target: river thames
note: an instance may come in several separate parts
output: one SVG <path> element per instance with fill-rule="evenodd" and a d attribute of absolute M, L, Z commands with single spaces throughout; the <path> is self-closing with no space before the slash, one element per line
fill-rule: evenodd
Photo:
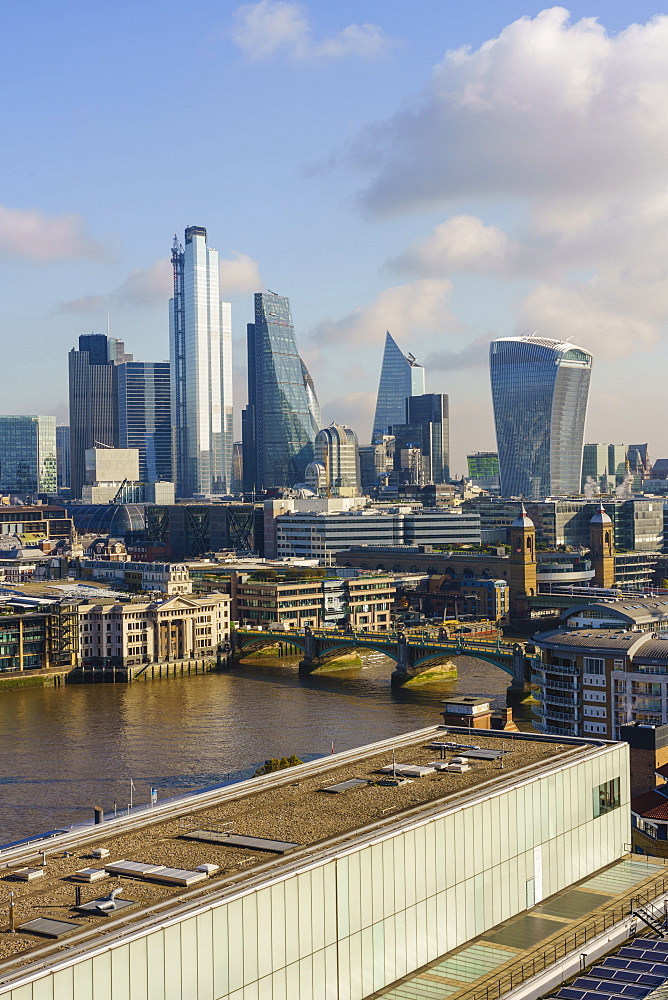
<path fill-rule="evenodd" d="M 149 802 L 151 786 L 157 788 L 160 800 L 188 791 L 221 783 L 243 772 L 250 775 L 266 758 L 294 755 L 307 758 L 345 749 L 440 722 L 440 701 L 451 694 L 487 695 L 495 708 L 504 707 L 509 675 L 482 660 L 459 658 L 459 680 L 408 688 L 392 693 L 389 680 L 394 664 L 382 654 L 364 655 L 362 666 L 299 678 L 296 660 L 247 660 L 229 672 L 122 684 L 70 685 L 58 688 L 30 688 L 0 693 L 0 843 L 92 819 L 95 805 L 110 811 L 127 809 L 132 778 L 134 805 Z M 520 727 L 526 729 L 531 719 L 527 705 L 514 709 Z"/>

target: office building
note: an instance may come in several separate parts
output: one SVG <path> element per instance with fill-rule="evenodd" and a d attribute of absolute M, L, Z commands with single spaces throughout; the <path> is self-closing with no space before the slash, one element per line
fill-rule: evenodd
<path fill-rule="evenodd" d="M 648 477 L 652 466 L 652 460 L 650 457 L 647 443 L 629 445 L 627 451 L 627 460 L 630 473 L 641 480 Z"/>
<path fill-rule="evenodd" d="M 155 663 L 216 656 L 221 646 L 229 638 L 230 622 L 230 596 L 221 593 L 204 597 L 191 597 L 180 592 L 166 599 L 127 602 L 116 599 L 93 600 L 80 603 L 77 608 L 79 624 L 80 656 L 83 669 L 99 666 L 122 668 L 142 663 Z M 146 572 L 152 564 L 136 564 Z M 168 571 L 170 566 L 157 568 Z"/>
<path fill-rule="evenodd" d="M 592 355 L 575 345 L 532 335 L 499 339 L 490 344 L 490 374 L 498 449 L 502 495 L 532 498 L 578 494 L 581 484 L 583 437 L 592 362 Z"/>
<path fill-rule="evenodd" d="M 207 235 L 204 227 L 190 226 L 185 231 L 185 249 L 175 237 L 172 253 L 174 277 L 174 296 L 170 301 L 170 351 L 172 442 L 172 474 L 175 478 L 178 496 L 225 494 L 231 490 L 233 431 L 231 317 L 231 305 L 220 301 L 218 253 L 207 245 Z"/>
<path fill-rule="evenodd" d="M 56 424 L 54 416 L 0 416 L 0 493 L 9 494 L 57 493 Z"/>
<path fill-rule="evenodd" d="M 361 491 L 366 494 L 376 489 L 385 482 L 389 473 L 393 470 L 394 462 L 395 438 L 390 435 L 383 435 L 382 439 L 375 444 L 359 447 Z"/>
<path fill-rule="evenodd" d="M 80 498 L 85 480 L 85 450 L 95 447 L 117 447 L 118 438 L 117 365 L 132 360 L 132 356 L 125 353 L 123 341 L 103 335 L 90 334 L 79 336 L 79 349 L 69 351 L 69 389 L 71 470 L 70 485 L 72 498 Z"/>
<path fill-rule="evenodd" d="M 170 378 L 170 362 L 140 362 L 132 361 L 117 365 L 118 447 L 123 449 L 134 448 L 139 452 L 139 481 L 146 483 L 172 480 L 172 453 Z"/>
<path fill-rule="evenodd" d="M 360 492 L 360 467 L 357 435 L 351 428 L 334 422 L 329 426 L 322 429 L 316 435 L 314 445 L 314 463 L 322 472 L 318 474 L 322 481 L 322 485 L 327 493 L 344 496 L 357 496 Z"/>
<path fill-rule="evenodd" d="M 447 395 L 430 393 L 408 396 L 405 401 L 405 417 L 403 422 L 391 426 L 390 430 L 395 439 L 394 467 L 397 471 L 414 468 L 413 477 L 406 480 L 421 486 L 430 483 L 447 483 L 450 477 L 449 460 L 449 401 Z"/>
<path fill-rule="evenodd" d="M 389 547 L 480 544 L 480 523 L 478 515 L 449 508 L 431 508 L 417 511 L 397 509 L 386 512 L 367 510 L 340 512 L 296 511 L 278 515 L 276 519 L 277 554 L 279 558 L 319 558 L 324 565 L 329 565 L 333 555 L 355 546 L 369 546 L 373 558 L 374 546 L 383 549 Z"/>
<path fill-rule="evenodd" d="M 622 483 L 626 474 L 626 449 L 624 445 L 590 443 L 586 443 L 583 450 L 582 491 L 586 494 L 593 495 L 593 487 L 597 487 L 602 492 L 610 492 L 614 494 L 615 488 Z"/>
<path fill-rule="evenodd" d="M 257 625 L 270 629 L 280 623 L 292 628 L 335 626 L 344 618 L 354 627 L 366 630 L 386 630 L 390 628 L 395 589 L 393 578 L 381 574 L 357 575 L 350 577 L 321 579 L 295 578 L 294 570 L 285 576 L 276 571 L 271 579 L 267 579 L 266 573 L 249 574 L 233 573 L 231 577 L 232 618 L 250 626 Z"/>
<path fill-rule="evenodd" d="M 56 449 L 57 471 L 57 483 L 58 491 L 69 490 L 70 484 L 71 461 L 70 452 L 70 429 L 69 425 L 56 425 Z"/>
<path fill-rule="evenodd" d="M 497 452 L 476 452 L 467 456 L 468 475 L 472 484 L 486 490 L 499 491 L 499 461 Z"/>
<path fill-rule="evenodd" d="M 248 493 L 274 488 L 289 487 L 304 481 L 306 468 L 314 459 L 314 439 L 320 428 L 320 414 L 313 382 L 298 352 L 289 300 L 274 293 L 255 293 L 255 322 L 247 326 L 248 362 L 248 405 L 244 411 L 242 423 L 244 491 Z"/>
<path fill-rule="evenodd" d="M 243 446 L 241 441 L 237 441 L 233 443 L 233 469 L 231 491 L 234 494 L 239 494 L 243 492 Z"/>
<path fill-rule="evenodd" d="M 388 330 L 386 336 L 372 436 L 372 442 L 382 439 L 383 435 L 390 434 L 392 425 L 406 423 L 406 399 L 410 396 L 416 396 L 425 394 L 425 376 L 424 369 L 410 353 L 405 357 Z"/>

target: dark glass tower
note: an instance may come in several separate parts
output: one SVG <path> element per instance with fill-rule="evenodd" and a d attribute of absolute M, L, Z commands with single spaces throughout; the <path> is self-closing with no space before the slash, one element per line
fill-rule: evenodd
<path fill-rule="evenodd" d="M 392 426 L 389 431 L 395 438 L 395 469 L 401 469 L 401 451 L 413 447 L 419 448 L 422 456 L 422 477 L 425 483 L 441 484 L 449 482 L 450 475 L 449 462 L 449 397 L 445 394 L 430 393 L 419 395 L 408 396 L 405 401 L 406 422 Z"/>
<path fill-rule="evenodd" d="M 98 445 L 118 447 L 118 419 L 116 370 L 118 363 L 132 360 L 132 355 L 125 355 L 123 342 L 106 336 L 92 334 L 79 336 L 79 350 L 69 351 L 69 379 L 71 494 L 73 498 L 80 498 L 85 479 L 85 451 Z"/>
<path fill-rule="evenodd" d="M 390 433 L 389 428 L 393 425 L 403 424 L 406 420 L 406 399 L 410 396 L 425 394 L 424 369 L 411 354 L 405 357 L 393 338 L 387 331 L 383 357 L 372 436 L 372 441 L 382 440 L 383 435 Z"/>
<path fill-rule="evenodd" d="M 306 466 L 313 461 L 315 436 L 320 427 L 320 413 L 313 382 L 304 363 L 299 356 L 288 298 L 271 293 L 255 293 L 255 322 L 247 327 L 248 355 L 248 405 L 244 411 L 242 421 L 244 490 L 248 492 L 279 487 L 290 487 L 304 480 Z"/>
<path fill-rule="evenodd" d="M 569 343 L 533 336 L 498 339 L 490 344 L 490 372 L 498 450 L 502 495 L 535 498 L 576 494 L 580 492 L 584 429 L 592 362 L 592 354 Z"/>
<path fill-rule="evenodd" d="M 141 482 L 172 481 L 172 453 L 170 378 L 170 362 L 135 362 L 118 364 L 117 375 L 118 413 L 118 443 L 120 448 L 137 448 L 139 452 L 139 477 Z"/>

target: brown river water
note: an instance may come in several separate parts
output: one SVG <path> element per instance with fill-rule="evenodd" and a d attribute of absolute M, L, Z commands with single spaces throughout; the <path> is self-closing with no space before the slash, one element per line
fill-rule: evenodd
<path fill-rule="evenodd" d="M 352 747 L 440 722 L 440 700 L 455 693 L 489 696 L 494 707 L 503 707 L 510 676 L 492 665 L 466 656 L 458 659 L 459 679 L 392 691 L 389 678 L 394 664 L 381 654 L 365 654 L 361 666 L 300 678 L 296 660 L 248 660 L 226 673 L 141 681 L 130 684 L 68 685 L 60 688 L 26 689 L 0 693 L 0 845 L 29 835 L 92 820 L 94 806 L 125 811 L 130 800 L 130 779 L 134 781 L 133 802 L 137 805 L 149 802 L 151 786 L 157 788 L 159 800 L 250 775 L 268 757 L 296 755 L 305 759 Z M 528 728 L 531 716 L 527 705 L 513 706 L 520 729 Z"/>

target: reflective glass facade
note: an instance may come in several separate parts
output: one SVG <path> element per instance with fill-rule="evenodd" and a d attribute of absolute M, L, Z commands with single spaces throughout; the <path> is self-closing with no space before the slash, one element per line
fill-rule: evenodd
<path fill-rule="evenodd" d="M 119 448 L 136 448 L 139 453 L 139 480 L 143 482 L 172 481 L 171 430 L 170 362 L 132 362 L 119 364 L 117 375 L 119 436 Z"/>
<path fill-rule="evenodd" d="M 233 419 L 231 353 L 231 306 L 219 300 L 218 252 L 207 246 L 206 230 L 201 227 L 189 227 L 185 232 L 185 250 L 176 240 L 171 252 L 174 274 L 174 296 L 170 303 L 170 350 L 173 471 L 175 475 L 178 495 L 184 497 L 200 494 L 230 493 L 232 473 Z"/>
<path fill-rule="evenodd" d="M 416 362 L 412 355 L 404 356 L 393 337 L 387 331 L 374 420 L 372 441 L 381 440 L 382 436 L 392 432 L 388 429 L 393 425 L 406 424 L 406 397 L 425 394 L 424 368 Z"/>
<path fill-rule="evenodd" d="M 116 370 L 118 361 L 131 361 L 133 356 L 125 354 L 123 342 L 106 336 L 92 334 L 79 336 L 79 349 L 69 351 L 69 381 L 71 493 L 74 498 L 80 498 L 85 480 L 85 451 L 98 445 L 118 447 L 118 411 L 116 395 Z"/>
<path fill-rule="evenodd" d="M 517 337 L 497 340 L 490 345 L 490 371 L 498 450 L 502 495 L 534 498 L 574 494 L 580 491 L 584 429 L 592 360 L 589 353 L 571 344 L 539 337 Z"/>
<path fill-rule="evenodd" d="M 0 416 L 0 493 L 57 493 L 56 432 L 56 421 L 54 416 Z"/>
<path fill-rule="evenodd" d="M 313 445 L 320 423 L 320 413 L 312 379 L 298 353 L 289 300 L 273 293 L 255 293 L 255 322 L 248 325 L 248 403 L 242 423 L 244 487 L 248 492 L 276 487 L 292 487 L 295 483 L 304 481 L 306 467 L 313 461 Z"/>

